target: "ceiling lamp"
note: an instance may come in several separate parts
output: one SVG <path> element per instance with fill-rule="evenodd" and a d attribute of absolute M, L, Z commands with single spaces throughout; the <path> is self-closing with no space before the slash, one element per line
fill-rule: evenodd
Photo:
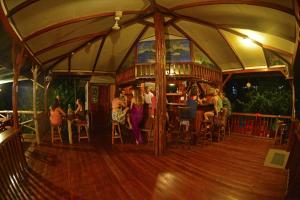
<path fill-rule="evenodd" d="M 120 20 L 122 16 L 122 11 L 116 11 L 115 14 L 115 23 L 112 28 L 114 30 L 119 30 L 120 28 L 119 24 L 118 23 L 119 19 Z"/>

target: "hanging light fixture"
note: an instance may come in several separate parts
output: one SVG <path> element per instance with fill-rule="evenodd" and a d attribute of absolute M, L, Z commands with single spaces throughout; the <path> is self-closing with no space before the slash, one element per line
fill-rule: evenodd
<path fill-rule="evenodd" d="M 115 23 L 112 28 L 114 30 L 119 30 L 120 28 L 119 24 L 118 23 L 119 19 L 120 20 L 122 16 L 122 11 L 116 11 L 115 14 Z"/>

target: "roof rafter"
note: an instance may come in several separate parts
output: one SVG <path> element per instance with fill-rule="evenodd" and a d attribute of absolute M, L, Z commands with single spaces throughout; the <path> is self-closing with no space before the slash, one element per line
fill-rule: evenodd
<path fill-rule="evenodd" d="M 66 20 L 55 24 L 50 25 L 46 27 L 36 31 L 30 34 L 24 38 L 24 41 L 27 41 L 42 34 L 46 33 L 52 30 L 65 26 L 70 24 L 77 23 L 87 20 L 110 17 L 115 15 L 115 12 L 108 12 L 106 13 L 101 13 L 85 16 L 83 16 Z M 136 11 L 125 11 L 124 10 L 123 15 L 137 14 L 142 13 L 144 12 Z"/>
<path fill-rule="evenodd" d="M 123 58 L 116 71 L 118 73 L 120 70 L 123 64 L 126 60 L 132 50 L 136 45 L 140 39 L 147 30 L 149 27 L 150 26 L 145 26 L 135 40 L 131 46 L 128 50 L 124 57 Z"/>
<path fill-rule="evenodd" d="M 100 45 L 99 46 L 96 57 L 94 63 L 92 70 L 93 73 L 95 70 L 95 68 L 97 64 L 100 54 L 104 45 L 106 39 L 106 35 L 105 37 L 103 37 Z"/>
<path fill-rule="evenodd" d="M 212 58 L 198 43 L 183 30 L 178 26 L 174 23 L 171 25 L 182 34 L 196 45 L 210 60 L 211 62 L 221 70 L 220 66 L 216 64 L 216 62 Z"/>
<path fill-rule="evenodd" d="M 226 43 L 232 51 L 237 60 L 240 64 L 244 71 L 245 67 L 241 60 L 237 54 L 237 53 L 230 43 L 229 43 L 223 34 L 219 29 L 216 29 L 217 31 L 221 36 Z"/>
<path fill-rule="evenodd" d="M 99 36 L 94 38 L 93 38 L 90 40 L 84 43 L 70 51 L 66 53 L 52 58 L 42 63 L 44 65 L 53 61 L 58 60 L 50 66 L 49 66 L 47 70 L 49 70 L 54 69 L 52 68 L 63 60 L 68 57 L 69 54 L 73 52 L 75 53 L 82 48 L 88 43 L 91 43 L 100 38 L 104 36 Z"/>
<path fill-rule="evenodd" d="M 6 30 L 13 39 L 24 46 L 26 50 L 26 55 L 29 55 L 36 64 L 41 64 L 41 62 L 35 57 L 30 49 L 21 39 L 18 34 L 13 27 L 12 23 L 10 21 L 5 15 L 3 8 L 0 7 L 0 19 L 2 23 Z"/>
<path fill-rule="evenodd" d="M 34 3 L 40 1 L 38 0 L 27 0 L 19 4 L 13 8 L 9 11 L 8 10 L 7 17 L 10 17 L 15 14 L 19 11 L 33 4 Z"/>
<path fill-rule="evenodd" d="M 193 7 L 204 6 L 220 4 L 245 4 L 250 5 L 263 7 L 270 8 L 293 15 L 294 15 L 294 10 L 291 9 L 280 5 L 268 2 L 264 2 L 255 0 L 225 0 L 227 1 L 221 0 L 207 0 L 205 1 L 201 0 L 203 1 L 190 3 L 180 5 L 170 8 L 170 10 L 178 10 Z"/>
<path fill-rule="evenodd" d="M 101 32 L 94 33 L 83 35 L 76 37 L 63 41 L 59 42 L 45 48 L 40 50 L 33 54 L 36 56 L 40 55 L 46 52 L 59 47 L 76 42 L 92 38 L 99 36 L 107 35 L 108 31 L 103 31 Z"/>
<path fill-rule="evenodd" d="M 92 42 L 103 36 L 98 37 L 100 36 L 93 38 L 92 39 L 88 41 L 76 48 L 71 51 L 66 53 L 62 55 L 57 56 L 46 61 L 42 63 L 43 65 L 51 62 L 57 60 L 56 62 L 49 67 L 48 66 L 48 70 L 50 70 L 56 65 L 66 58 L 67 57 L 69 53 L 78 51 L 80 49 L 84 47 L 87 43 Z M 119 25 L 122 26 L 128 26 L 136 22 L 138 22 L 149 16 L 152 13 L 145 13 L 133 19 L 127 21 Z M 109 35 L 112 30 L 111 27 L 106 36 Z"/>
<path fill-rule="evenodd" d="M 244 38 L 248 38 L 248 36 L 247 35 L 234 30 L 227 27 L 226 27 L 212 23 L 206 21 L 191 17 L 183 15 L 179 15 L 178 13 L 178 17 L 184 20 L 190 21 L 196 23 L 197 23 L 208 26 L 215 29 L 221 29 L 225 31 L 229 32 L 233 34 Z M 291 53 L 284 51 L 280 49 L 276 48 L 266 45 L 263 44 L 257 41 L 252 40 L 254 43 L 264 48 L 279 52 L 286 55 L 291 57 L 292 55 Z"/>

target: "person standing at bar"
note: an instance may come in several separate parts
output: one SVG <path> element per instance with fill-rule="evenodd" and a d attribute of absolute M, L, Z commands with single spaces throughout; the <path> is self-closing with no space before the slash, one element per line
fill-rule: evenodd
<path fill-rule="evenodd" d="M 138 88 L 137 87 L 134 91 L 132 100 L 131 101 L 131 107 L 130 105 L 131 111 L 131 120 L 133 133 L 135 137 L 136 141 L 136 144 L 141 144 L 143 143 L 143 139 L 141 133 L 140 127 L 139 127 L 141 122 L 143 119 L 143 114 L 144 100 L 143 96 Z"/>

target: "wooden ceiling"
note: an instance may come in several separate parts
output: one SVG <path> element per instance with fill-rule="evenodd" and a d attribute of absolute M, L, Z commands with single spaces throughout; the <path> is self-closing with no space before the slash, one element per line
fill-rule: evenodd
<path fill-rule="evenodd" d="M 266 51 L 284 61 L 286 65 L 292 65 L 299 39 L 299 6 L 297 0 L 230 0 L 226 1 L 218 0 L 123 0 L 63 0 L 44 1 L 34 0 L 1 0 L 0 17 L 6 29 L 14 37 L 23 43 L 26 48 L 27 52 L 36 64 L 39 64 L 44 71 L 50 70 L 62 72 L 115 73 L 128 63 L 129 57 L 138 41 L 154 36 L 153 13 L 160 12 L 165 16 L 165 34 L 189 39 L 193 44 L 197 48 L 218 67 L 223 71 L 258 69 L 273 67 L 266 57 Z M 121 28 L 117 31 L 111 29 L 115 22 L 115 11 L 122 11 L 123 15 L 119 23 Z M 242 42 L 247 39 L 251 39 L 251 45 L 247 46 Z"/>

